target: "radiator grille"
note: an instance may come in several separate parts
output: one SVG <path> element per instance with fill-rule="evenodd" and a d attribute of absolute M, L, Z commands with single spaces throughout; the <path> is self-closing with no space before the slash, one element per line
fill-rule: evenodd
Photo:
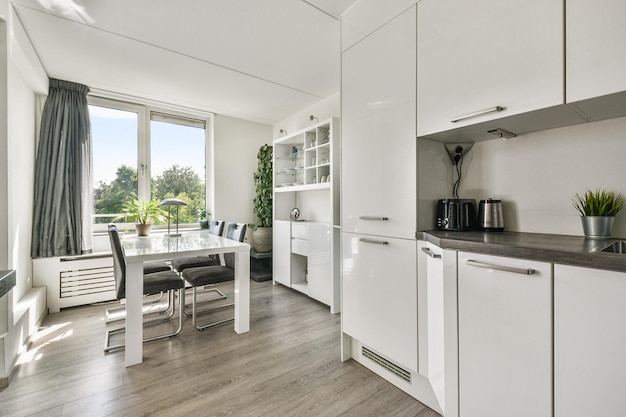
<path fill-rule="evenodd" d="M 406 370 L 399 366 L 375 353 L 367 348 L 363 346 L 362 349 L 362 355 L 367 358 L 373 361 L 402 379 L 410 383 L 411 381 L 411 375 L 410 371 Z"/>
<path fill-rule="evenodd" d="M 111 266 L 100 267 L 76 269 L 67 271 L 60 271 L 60 298 L 67 298 L 107 292 L 111 291 L 115 291 L 115 284 L 112 265 Z"/>

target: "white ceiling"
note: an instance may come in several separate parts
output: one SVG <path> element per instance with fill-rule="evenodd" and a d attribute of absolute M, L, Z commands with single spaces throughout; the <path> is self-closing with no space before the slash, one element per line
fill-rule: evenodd
<path fill-rule="evenodd" d="M 42 0 L 12 0 L 13 5 L 49 77 L 86 84 L 93 90 L 117 93 L 272 124 L 338 91 L 340 75 L 340 25 L 338 17 L 357 0 Z"/>

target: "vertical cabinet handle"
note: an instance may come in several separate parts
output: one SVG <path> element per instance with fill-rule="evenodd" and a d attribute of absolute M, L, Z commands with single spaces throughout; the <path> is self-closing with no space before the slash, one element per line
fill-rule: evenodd
<path fill-rule="evenodd" d="M 459 116 L 455 117 L 450 120 L 451 123 L 456 123 L 463 120 L 495 112 L 500 112 L 506 109 L 505 108 L 505 107 L 500 106 L 497 106 L 477 111 Z"/>
<path fill-rule="evenodd" d="M 360 216 L 359 219 L 361 220 L 365 220 L 382 221 L 386 221 L 390 219 L 388 217 L 372 216 Z"/>
<path fill-rule="evenodd" d="M 511 267 L 489 263 L 481 262 L 470 259 L 466 261 L 467 266 L 471 266 L 485 268 L 509 272 L 526 275 L 533 275 L 536 271 L 536 270 L 528 268 L 529 269 Z"/>
<path fill-rule="evenodd" d="M 431 248 L 423 247 L 421 250 L 427 255 L 432 258 L 433 258 L 437 259 L 443 257 L 439 254 L 436 254 L 429 249 Z"/>
<path fill-rule="evenodd" d="M 376 244 L 383 245 L 387 245 L 390 243 L 387 241 L 379 240 L 364 238 L 359 238 L 359 240 L 360 242 Z"/>

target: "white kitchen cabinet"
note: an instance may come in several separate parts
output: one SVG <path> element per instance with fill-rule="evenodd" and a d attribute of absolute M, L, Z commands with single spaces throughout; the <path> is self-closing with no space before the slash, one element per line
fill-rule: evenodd
<path fill-rule="evenodd" d="M 593 121 L 625 116 L 626 111 L 626 49 L 623 42 L 626 37 L 626 26 L 623 21 L 626 14 L 626 1 L 600 0 L 592 2 L 581 0 L 566 0 L 566 101 L 589 121 Z"/>
<path fill-rule="evenodd" d="M 274 262 L 273 273 L 274 283 L 279 283 L 299 291 L 329 306 L 332 314 L 340 312 L 340 289 L 338 263 L 333 254 L 334 250 L 339 250 L 333 242 L 339 238 L 335 234 L 335 227 L 324 223 L 280 221 L 274 221 Z"/>
<path fill-rule="evenodd" d="M 273 282 L 282 284 L 291 288 L 291 222 L 283 220 L 274 220 L 272 229 L 273 233 L 273 259 L 272 272 Z"/>
<path fill-rule="evenodd" d="M 339 121 L 334 117 L 274 140 L 273 148 L 274 187 L 273 216 L 274 220 L 273 253 L 274 265 L 273 269 L 274 281 L 297 290 L 330 306 L 331 313 L 339 313 L 340 307 L 339 232 L 339 166 L 340 162 L 339 141 Z M 294 208 L 299 208 L 300 215 L 297 222 L 292 221 L 290 214 Z"/>
<path fill-rule="evenodd" d="M 530 415 L 535 417 L 552 416 L 552 265 L 547 263 L 470 253 L 458 252 L 458 309 L 459 413 L 460 417 L 526 417 Z"/>
<path fill-rule="evenodd" d="M 591 2 L 584 0 L 566 0 L 566 67 L 567 81 L 566 94 L 568 103 L 599 96 L 626 91 L 626 50 L 623 43 L 626 38 L 626 26 L 623 21 L 626 16 L 626 2 L 611 0 L 598 0 Z"/>
<path fill-rule="evenodd" d="M 416 6 L 409 9 L 353 46 L 342 54 L 342 176 L 341 181 L 342 231 L 414 239 L 416 228 L 417 179 L 416 101 Z"/>
<path fill-rule="evenodd" d="M 445 392 L 444 363 L 444 267 L 443 250 L 435 245 L 424 241 L 418 241 L 418 250 L 417 254 L 418 266 L 418 334 L 419 373 L 428 379 L 442 409 L 444 404 Z M 453 254 L 456 259 L 456 253 Z"/>
<path fill-rule="evenodd" d="M 621 417 L 626 413 L 626 274 L 557 264 L 555 268 L 554 336 L 555 386 L 555 417 L 601 416 L 606 417 Z"/>
<path fill-rule="evenodd" d="M 563 27 L 563 2 L 559 0 L 519 0 L 515 1 L 483 0 L 423 0 L 418 3 L 417 66 L 417 135 L 421 136 L 562 104 L 564 100 Z M 594 3 L 586 7 L 593 8 L 598 6 Z"/>
<path fill-rule="evenodd" d="M 343 290 L 342 319 L 343 331 L 390 360 L 415 372 L 418 370 L 417 331 L 416 241 L 390 238 L 384 238 L 348 233 L 342 233 L 343 267 Z"/>

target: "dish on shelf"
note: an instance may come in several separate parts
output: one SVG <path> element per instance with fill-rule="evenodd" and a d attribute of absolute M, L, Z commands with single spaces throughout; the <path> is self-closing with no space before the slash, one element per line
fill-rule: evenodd
<path fill-rule="evenodd" d="M 279 186 L 284 187 L 292 186 L 294 184 L 290 183 L 281 183 L 282 184 Z"/>
<path fill-rule="evenodd" d="M 287 173 L 293 173 L 295 172 L 295 168 L 284 168 L 284 172 Z"/>
<path fill-rule="evenodd" d="M 295 169 L 297 171 L 304 169 L 304 167 L 300 166 L 296 166 Z"/>
<path fill-rule="evenodd" d="M 293 185 L 296 186 L 305 185 L 301 182 L 294 182 Z"/>

